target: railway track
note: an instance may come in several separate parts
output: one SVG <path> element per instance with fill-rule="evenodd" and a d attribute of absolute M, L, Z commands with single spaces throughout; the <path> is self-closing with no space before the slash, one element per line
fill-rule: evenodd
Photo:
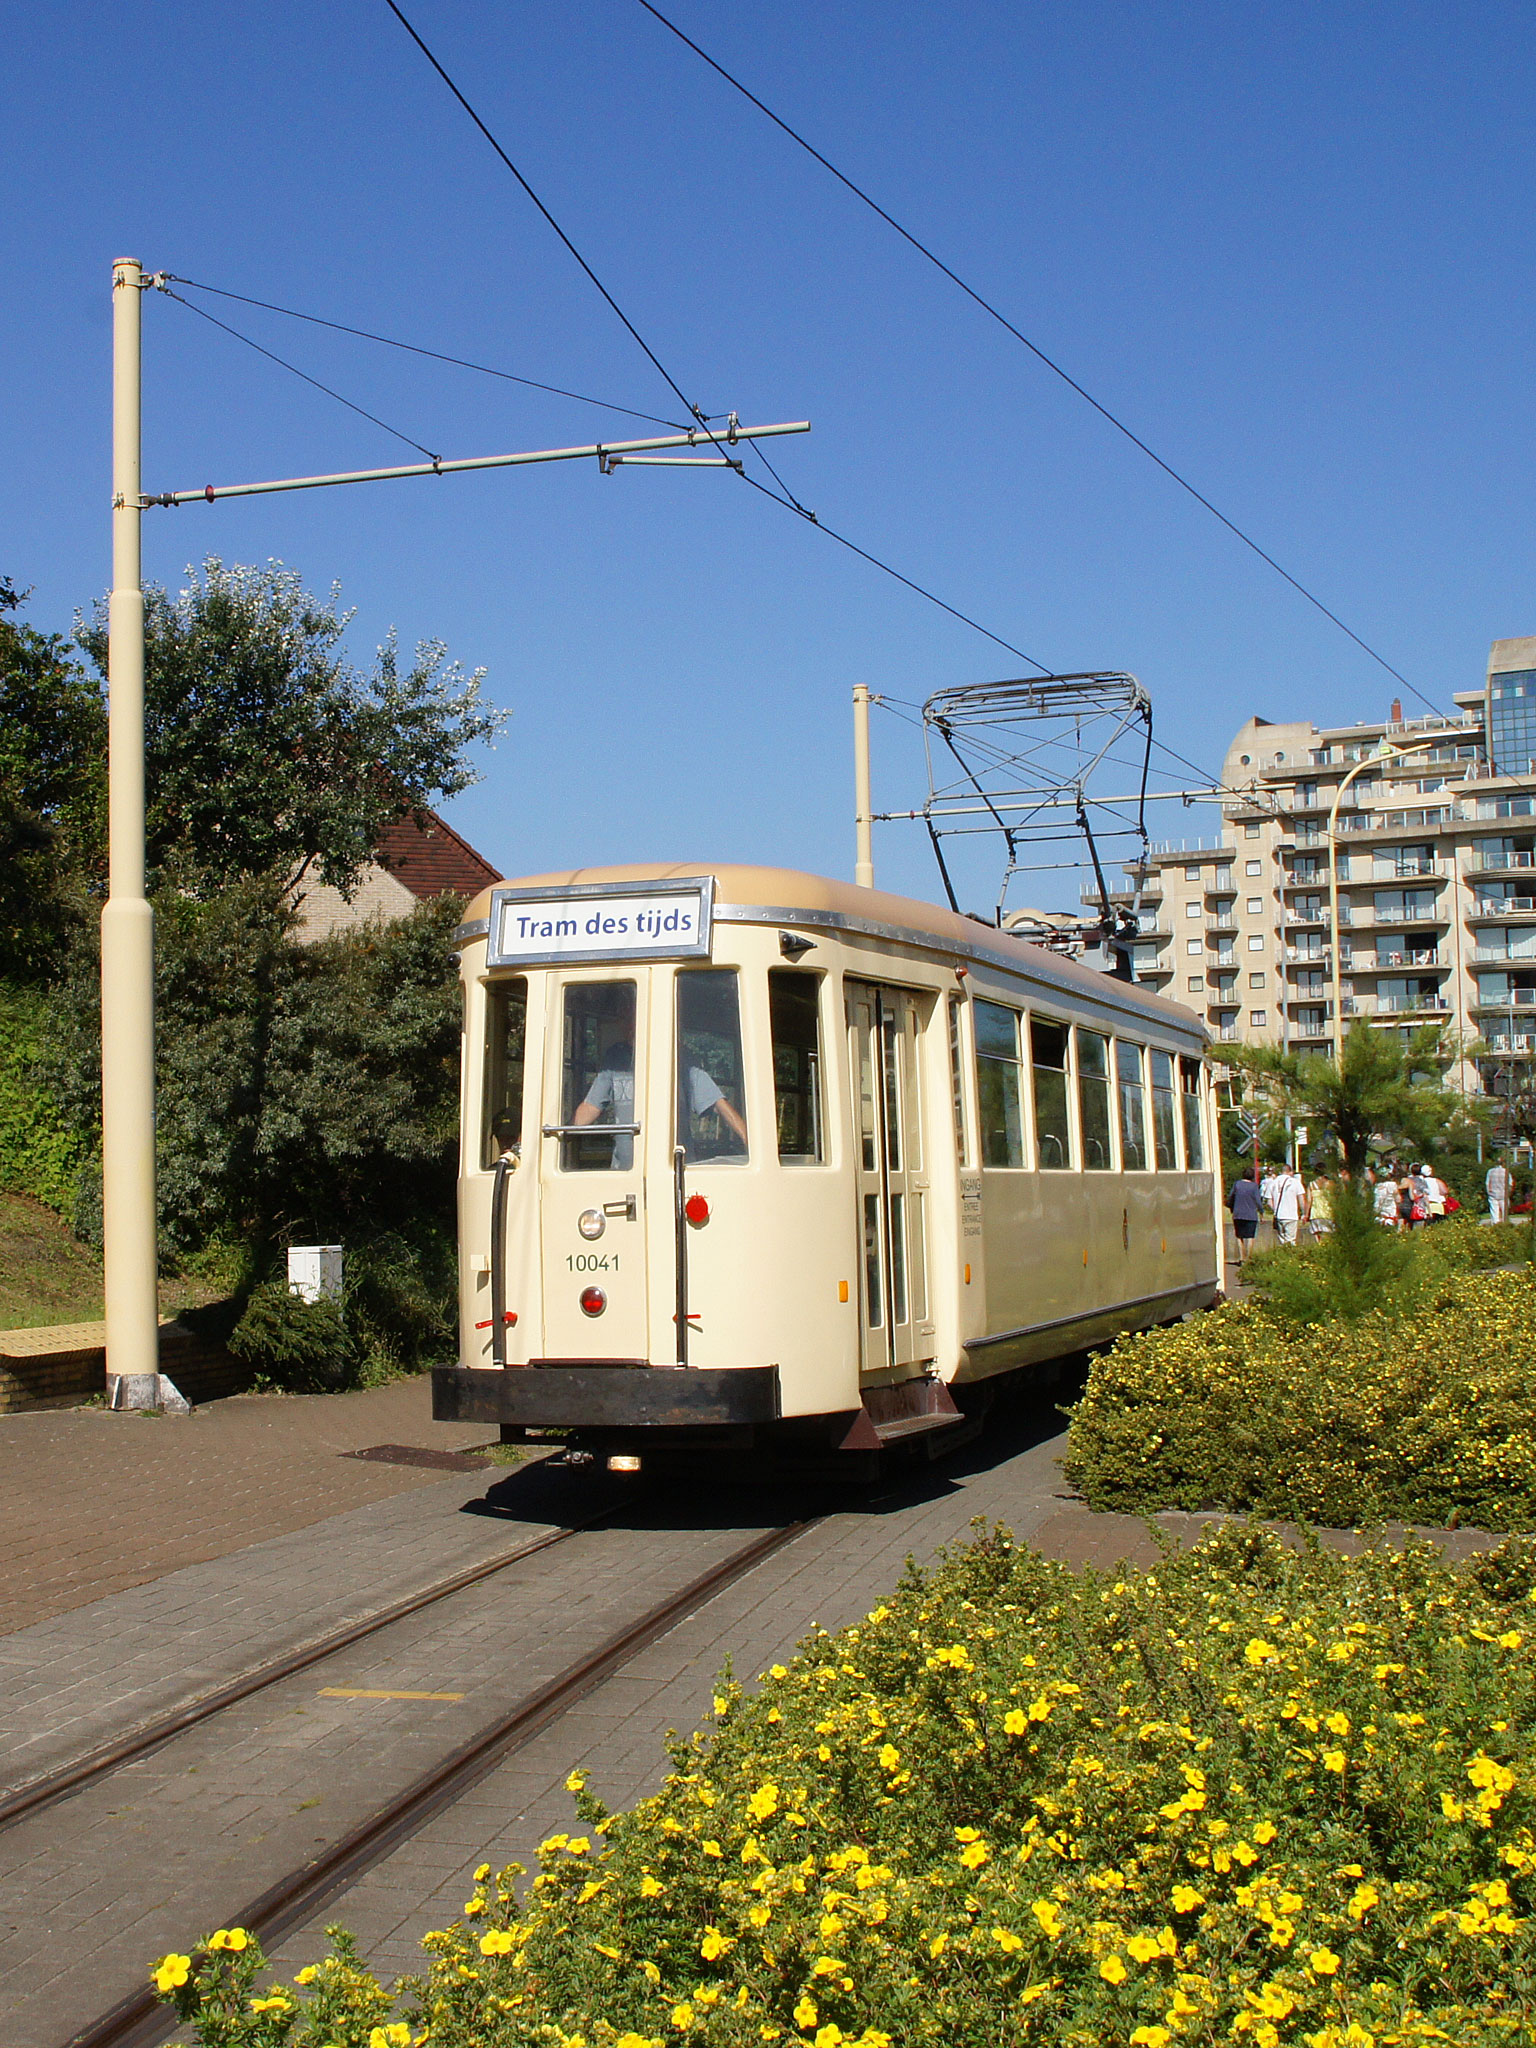
<path fill-rule="evenodd" d="M 325 1846 L 226 1920 L 249 1930 L 269 1949 L 492 1771 L 508 1756 L 626 1664 L 647 1645 L 811 1526 L 818 1517 L 806 1516 L 761 1533 L 619 1630 L 481 1730 L 334 1842 Z M 97 1753 L 17 1794 L 0 1809 L 0 1821 L 33 1812 L 188 1728 L 337 1651 L 604 1520 L 612 1508 L 501 1558 L 484 1562 L 334 1636 L 261 1668 L 163 1721 L 148 1726 L 124 1744 Z M 175 2016 L 145 1984 L 70 2037 L 66 2048 L 151 2048 L 175 2030 Z"/>

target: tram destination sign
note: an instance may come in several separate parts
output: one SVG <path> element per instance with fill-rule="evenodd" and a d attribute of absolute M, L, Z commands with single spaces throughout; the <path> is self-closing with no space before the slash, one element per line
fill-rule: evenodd
<path fill-rule="evenodd" d="M 512 887 L 493 889 L 489 924 L 487 965 L 498 967 L 654 958 L 707 957 L 710 951 L 714 878 L 708 875 L 660 882 L 595 884 L 525 890 Z"/>

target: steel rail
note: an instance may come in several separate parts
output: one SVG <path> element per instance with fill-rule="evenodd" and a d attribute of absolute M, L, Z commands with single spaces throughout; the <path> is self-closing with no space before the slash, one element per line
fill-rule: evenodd
<path fill-rule="evenodd" d="M 249 1697 L 456 1593 L 599 1524 L 626 1502 L 619 1502 L 593 1516 L 551 1532 L 518 1549 L 464 1569 L 407 1598 L 268 1663 L 256 1667 L 179 1710 L 148 1723 L 119 1742 L 94 1750 L 0 1799 L 0 1828 L 49 1806 L 97 1778 Z"/>
<path fill-rule="evenodd" d="M 673 1625 L 813 1525 L 818 1517 L 805 1517 L 759 1536 L 643 1615 L 476 1735 L 358 1826 L 228 1918 L 228 1924 L 241 1926 L 268 1948 L 486 1776 L 511 1752 L 533 1737 Z M 153 2048 L 180 2025 L 174 2013 L 147 1984 L 71 2037 L 64 2048 Z"/>

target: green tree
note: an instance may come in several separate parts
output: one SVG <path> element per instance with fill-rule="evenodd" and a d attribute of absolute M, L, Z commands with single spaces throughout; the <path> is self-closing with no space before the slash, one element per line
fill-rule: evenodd
<path fill-rule="evenodd" d="M 1363 1173 L 1373 1145 L 1390 1151 L 1405 1146 L 1421 1153 L 1435 1151 L 1469 1114 L 1463 1097 L 1444 1086 L 1443 1075 L 1453 1056 L 1441 1027 L 1426 1024 L 1404 1041 L 1357 1018 L 1346 1035 L 1340 1058 L 1270 1046 L 1236 1047 L 1222 1056 L 1246 1076 L 1251 1093 L 1268 1112 L 1306 1124 L 1314 1142 L 1321 1136 L 1337 1143 L 1347 1174 Z"/>
<path fill-rule="evenodd" d="M 67 643 L 17 620 L 24 597 L 7 578 L 0 578 L 0 978 L 34 983 L 52 978 L 70 918 L 78 914 L 84 866 L 102 837 L 105 794 L 105 711 L 97 685 L 70 659 Z"/>
<path fill-rule="evenodd" d="M 323 600 L 306 591 L 298 574 L 278 563 L 227 566 L 211 556 L 175 598 L 155 587 L 146 591 L 145 738 L 148 860 L 155 880 L 203 896 L 236 877 L 264 874 L 294 892 L 309 874 L 348 893 L 390 822 L 461 792 L 478 778 L 468 759 L 471 748 L 493 740 L 507 716 L 482 701 L 482 670 L 466 675 L 438 641 L 423 642 L 403 672 L 393 636 L 385 641 L 367 675 L 352 666 L 340 644 L 353 614 L 338 611 L 338 588 Z M 105 600 L 76 636 L 104 680 L 108 653 Z"/>

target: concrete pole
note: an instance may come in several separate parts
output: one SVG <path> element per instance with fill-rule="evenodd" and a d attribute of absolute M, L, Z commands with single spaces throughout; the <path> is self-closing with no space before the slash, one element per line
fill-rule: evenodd
<path fill-rule="evenodd" d="M 856 815 L 856 852 L 855 881 L 857 886 L 873 888 L 871 772 L 870 757 L 869 714 L 871 694 L 867 686 L 861 684 L 853 688 L 854 718 Z"/>
<path fill-rule="evenodd" d="M 124 258 L 113 265 L 114 347 L 113 424 L 113 580 L 109 603 L 109 892 L 102 916 L 103 1209 L 108 1373 L 118 1380 L 113 1403 L 126 1407 L 158 1407 L 159 1385 L 154 1106 L 154 956 L 152 912 L 145 896 L 144 707 L 144 605 L 141 577 L 141 323 L 143 276 L 138 261 Z"/>

